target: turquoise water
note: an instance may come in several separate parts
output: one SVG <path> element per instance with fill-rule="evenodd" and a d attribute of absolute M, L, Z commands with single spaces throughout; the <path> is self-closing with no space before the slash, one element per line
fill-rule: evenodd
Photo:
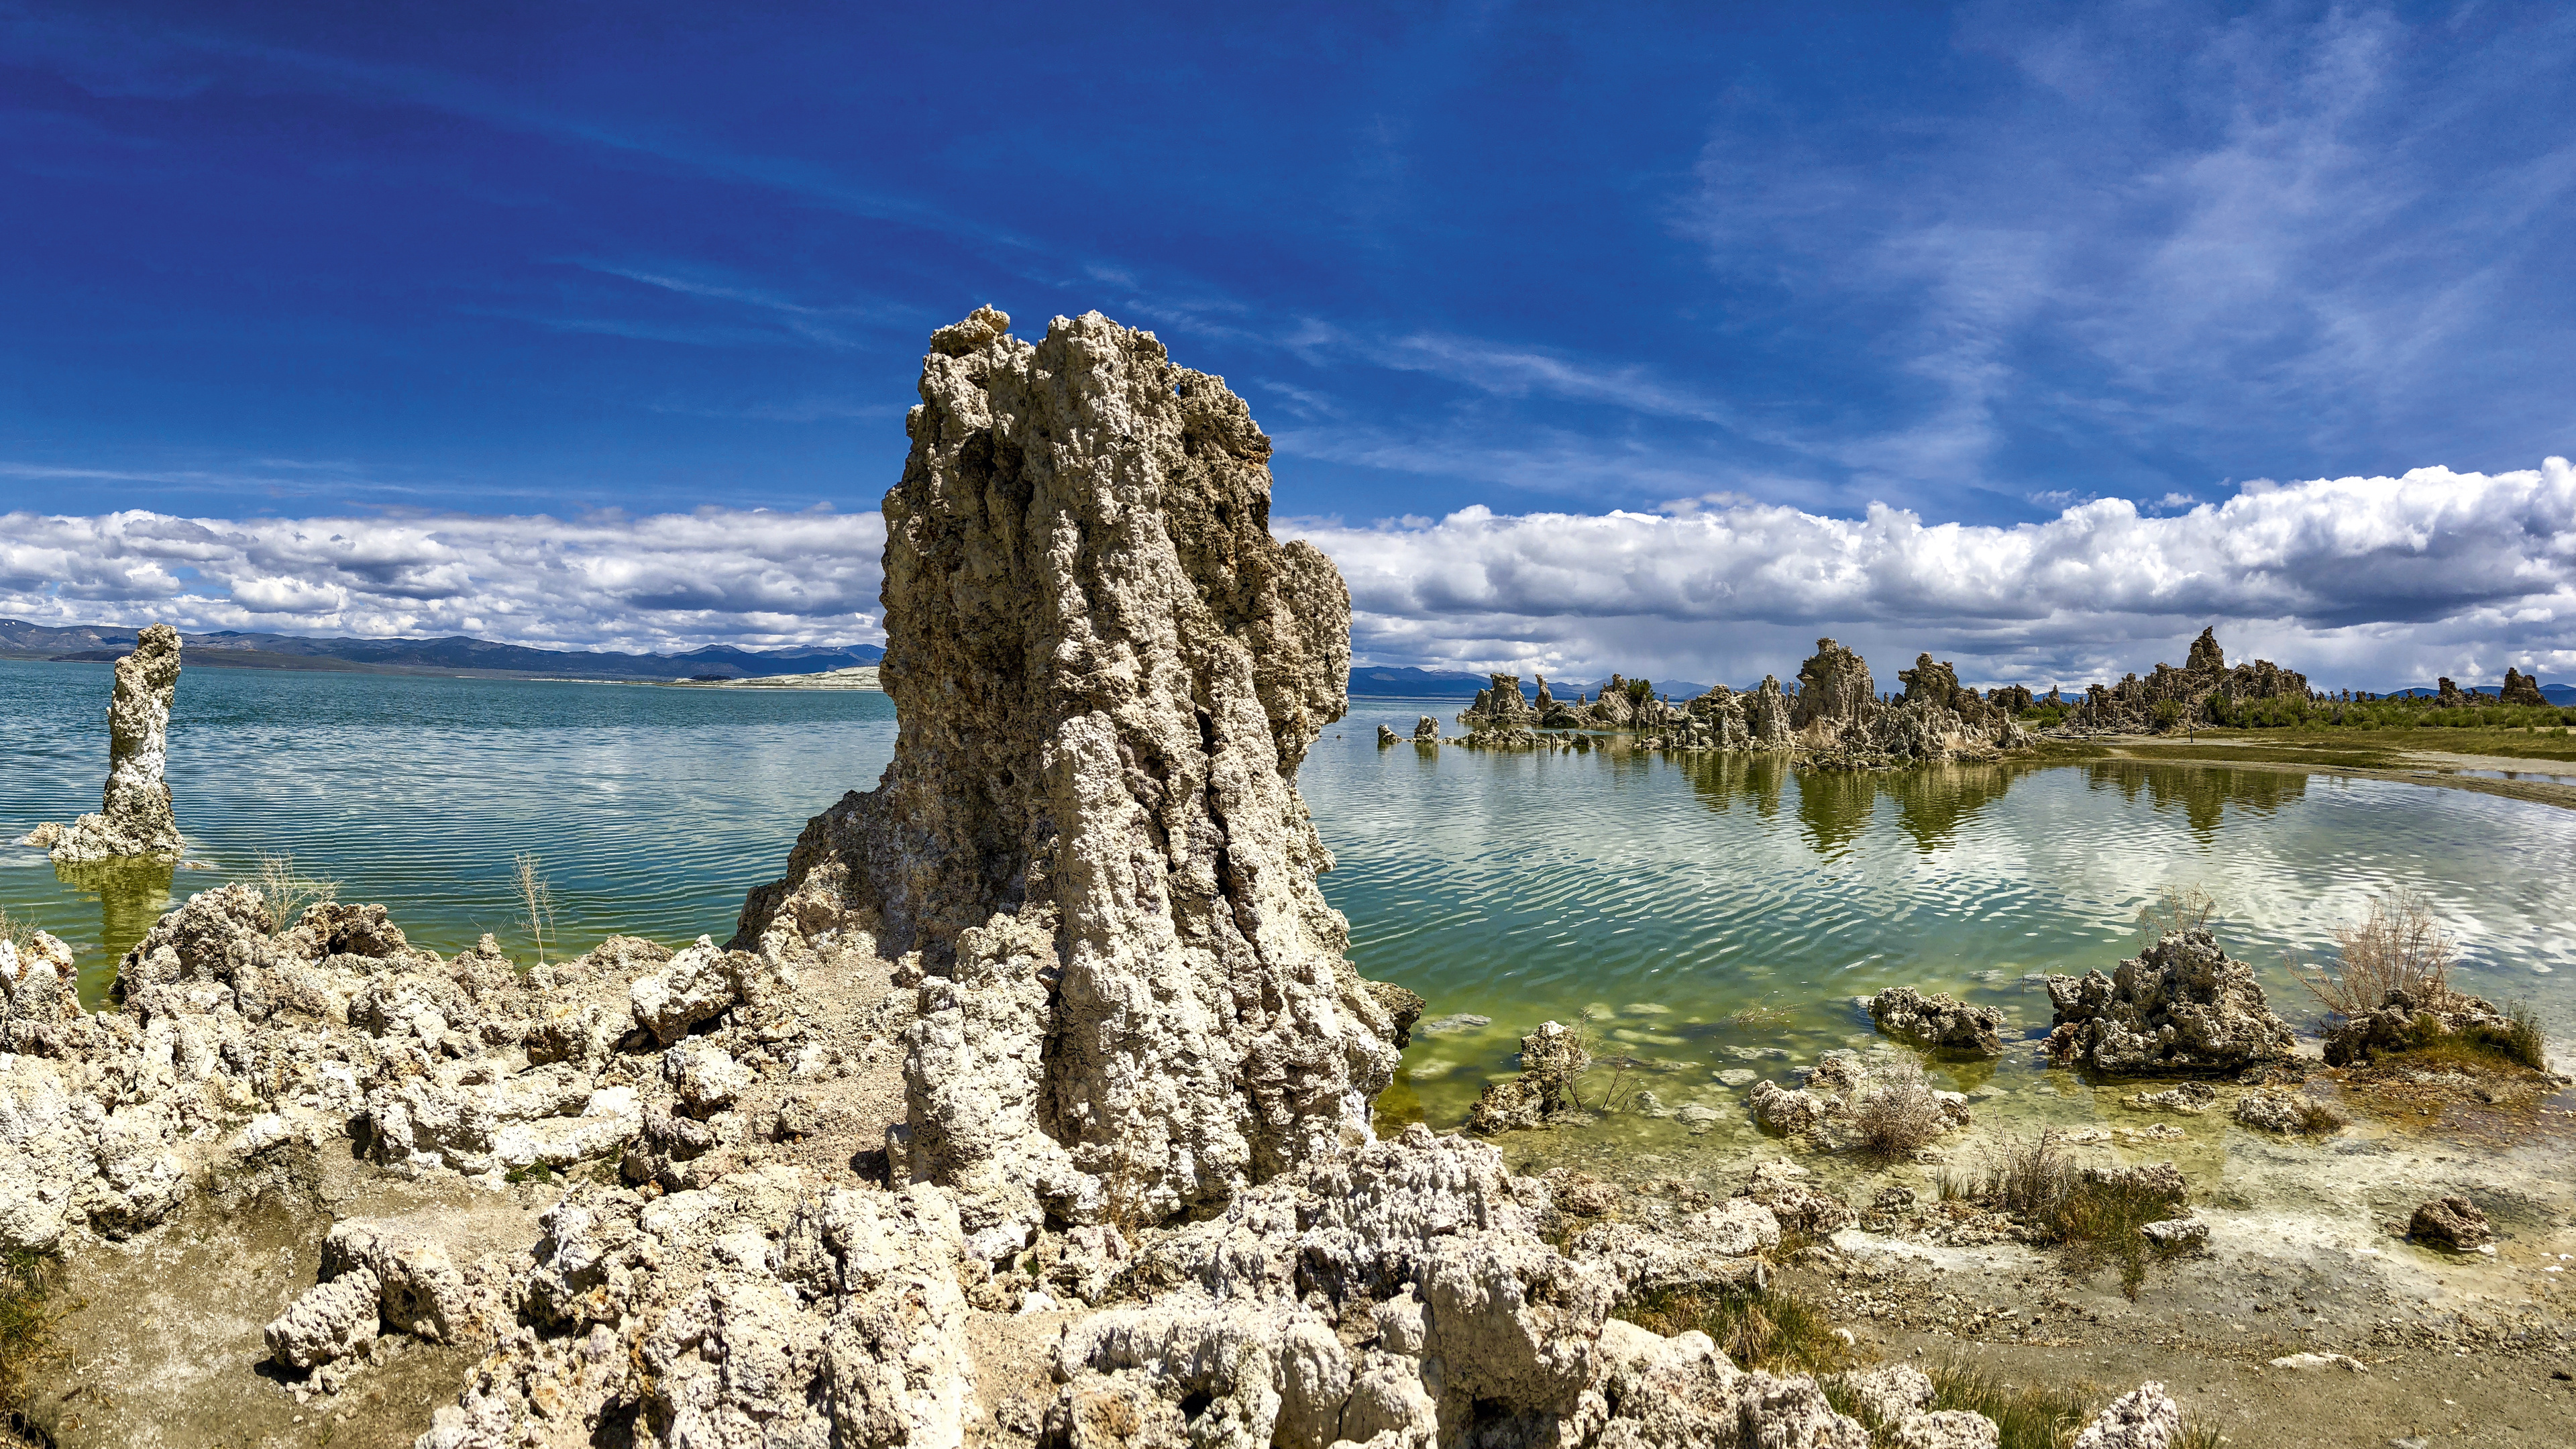
<path fill-rule="evenodd" d="M 260 852 L 290 852 L 299 871 L 342 883 L 344 898 L 384 902 L 414 941 L 452 953 L 488 930 L 523 956 L 529 947 L 510 882 L 515 855 L 533 851 L 553 885 L 561 950 L 579 952 L 613 931 L 675 941 L 730 934 L 745 891 L 778 875 L 802 823 L 850 787 L 872 785 L 893 750 L 892 702 L 875 692 L 713 690 L 559 682 L 293 673 L 200 667 L 185 669 L 174 705 L 169 774 L 180 824 L 204 869 L 154 867 L 60 871 L 38 853 L 0 843 L 0 907 L 79 946 L 85 988 L 102 989 L 115 960 L 172 898 L 256 872 Z M 13 840 L 36 822 L 99 809 L 111 665 L 0 662 L 0 840 Z"/>
<path fill-rule="evenodd" d="M 1417 1040 L 1389 1110 L 1452 1123 L 1532 1024 L 1592 1015 L 1604 1052 L 1633 1055 L 1660 1094 L 1698 1100 L 1717 1071 L 1762 1072 L 1869 1037 L 1853 998 L 1899 981 L 2001 1004 L 2029 1029 L 2049 1019 L 2032 974 L 2110 966 L 2131 949 L 2136 911 L 2168 885 L 2201 885 L 2219 897 L 2229 949 L 2259 966 L 2285 1016 L 2311 1014 L 2281 960 L 2291 950 L 2323 955 L 2330 928 L 2394 885 L 2421 890 L 2463 947 L 2462 985 L 2496 1000 L 2533 1000 L 2555 1038 L 2576 1029 L 2576 894 L 2565 887 L 2576 813 L 2463 792 L 2263 770 L 2183 766 L 1965 767 L 1880 776 L 1792 774 L 1760 760 L 1377 749 L 1374 729 L 1460 704 L 1365 700 L 1313 750 L 1300 785 L 1338 862 L 1324 890 L 1351 919 L 1355 963 L 1425 994 L 1432 1018 L 1486 1015 Z M 259 851 L 283 851 L 354 899 L 385 902 L 415 940 L 451 952 L 488 930 L 525 956 L 509 875 L 516 853 L 541 855 L 558 897 L 560 949 L 577 952 L 612 930 L 673 941 L 729 933 L 745 889 L 776 876 L 804 819 L 878 776 L 893 747 L 893 711 L 885 696 L 190 669 L 174 712 L 172 778 L 181 823 L 205 869 L 68 877 L 32 851 L 0 846 L 0 906 L 74 941 L 93 989 L 170 897 L 254 872 Z M 0 663 L 0 836 L 97 808 L 108 666 Z M 2025 1067 L 1947 1069 L 1963 1090 Z"/>

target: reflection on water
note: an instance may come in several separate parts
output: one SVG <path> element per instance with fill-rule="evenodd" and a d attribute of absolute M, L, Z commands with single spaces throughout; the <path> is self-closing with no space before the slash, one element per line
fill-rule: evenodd
<path fill-rule="evenodd" d="M 2331 928 L 2395 885 L 2423 890 L 2464 947 L 2463 982 L 2496 1000 L 2533 999 L 2556 1034 L 2575 1024 L 2576 904 L 2530 864 L 2576 847 L 2576 813 L 2450 792 L 2276 770 L 2122 762 L 2067 768 L 1978 764 L 1882 774 L 1795 773 L 1762 756 L 1661 756 L 1617 748 L 1588 755 L 1376 750 L 1369 740 L 1381 718 L 1407 732 L 1419 705 L 1360 701 L 1336 737 L 1318 743 L 1300 783 L 1338 860 L 1323 889 L 1352 922 L 1352 956 L 1363 972 L 1424 993 L 1432 1020 L 1468 1012 L 1492 1023 L 1425 1032 L 1406 1053 L 1406 1077 L 1387 1109 L 1454 1126 L 1487 1079 L 1510 1073 L 1518 1036 L 1542 1020 L 1589 1021 L 1602 1052 L 1630 1059 L 1666 1107 L 1699 1106 L 1698 1132 L 1752 1131 L 1742 1109 L 1752 1081 L 1785 1077 L 1823 1050 L 1878 1041 L 1857 999 L 1899 982 L 2000 1007 L 2025 1039 L 2044 1033 L 2051 1014 L 2039 975 L 2110 967 L 2134 949 L 2135 916 L 2169 885 L 2203 885 L 2220 897 L 2227 946 L 2259 969 L 2279 1011 L 2301 1023 L 2315 1008 L 2279 964 L 2285 951 L 2328 954 Z M 2018 1050 L 2001 1063 L 1934 1063 L 1941 1085 L 2079 1124 L 2097 1115 L 2091 1088 L 2044 1078 Z M 1628 1124 L 1641 1134 L 1687 1134 L 1670 1118 Z"/>
<path fill-rule="evenodd" d="M 2093 788 L 2113 788 L 2133 803 L 2143 794 L 2156 810 L 2182 809 L 2194 833 L 2205 842 L 2213 838 L 2228 805 L 2264 815 L 2305 797 L 2309 776 L 2295 771 L 2193 764 L 2153 764 L 2142 762 L 2100 762 L 2087 767 Z"/>
<path fill-rule="evenodd" d="M 99 927 L 96 938 L 104 949 L 87 955 L 80 963 L 80 984 L 84 998 L 93 1002 L 101 999 L 112 982 L 118 957 L 146 934 L 156 919 L 173 905 L 174 863 L 168 860 L 142 859 L 51 864 L 57 883 L 95 904 Z"/>
<path fill-rule="evenodd" d="M 851 787 L 871 784 L 892 752 L 892 704 L 876 692 L 726 691 L 522 681 L 293 673 L 190 666 L 174 700 L 170 773 L 178 819 L 201 869 L 141 876 L 56 872 L 42 854 L 0 844 L 0 906 L 71 941 L 92 1001 L 171 891 L 183 895 L 256 874 L 260 852 L 291 853 L 300 873 L 340 881 L 349 897 L 385 903 L 412 940 L 451 953 L 490 930 L 510 949 L 522 948 L 510 875 L 516 852 L 539 854 L 555 891 L 563 947 L 578 952 L 613 931 L 680 943 L 703 933 L 728 937 L 745 891 L 779 873 L 800 826 Z M 67 821 L 96 806 L 107 752 L 99 713 L 111 687 L 111 665 L 0 662 L 0 843 L 47 819 Z"/>

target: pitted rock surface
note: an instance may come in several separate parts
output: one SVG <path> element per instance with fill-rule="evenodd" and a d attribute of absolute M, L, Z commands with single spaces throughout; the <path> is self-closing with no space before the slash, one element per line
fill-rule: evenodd
<path fill-rule="evenodd" d="M 936 334 L 924 363 L 904 478 L 885 498 L 887 651 L 880 675 L 899 712 L 895 757 L 875 791 L 850 796 L 806 828 L 783 880 L 751 894 L 734 945 L 752 950 L 773 933 L 865 932 L 886 956 L 919 952 L 923 1019 L 912 1045 L 911 1174 L 965 1188 L 977 1243 L 1005 1251 L 1050 1213 L 1077 1222 L 1136 1212 L 1155 1219 L 1268 1179 L 1368 1136 L 1368 1103 L 1393 1077 L 1392 1024 L 1344 957 L 1348 927 L 1314 882 L 1330 861 L 1292 781 L 1306 748 L 1346 708 L 1349 603 L 1340 575 L 1319 551 L 1269 534 L 1269 441 L 1219 379 L 1173 364 L 1156 338 L 1094 315 L 1055 319 L 1035 345 L 1009 336 L 1004 314 L 988 309 Z"/>
<path fill-rule="evenodd" d="M 135 650 L 117 661 L 109 712 L 110 771 L 104 788 L 101 812 L 85 815 L 51 838 L 51 859 L 62 862 L 83 862 L 126 857 L 178 855 L 184 848 L 166 779 L 170 709 L 181 667 L 179 634 L 168 624 L 154 624 L 139 632 Z"/>
<path fill-rule="evenodd" d="M 2116 1075 L 2234 1072 L 2263 1063 L 2285 1061 L 2296 1055 L 2293 1030 L 2272 1011 L 2250 965 L 2226 956 L 2210 931 L 2196 928 L 2168 934 L 2138 957 L 2122 961 L 2111 976 L 2096 970 L 2081 978 L 2054 974 L 2045 981 L 2056 1015 L 2045 1049 L 2053 1062 L 2082 1064 Z"/>
<path fill-rule="evenodd" d="M 2004 1014 L 1996 1008 L 1972 1006 L 1946 994 L 1926 995 L 1903 985 L 1886 988 L 1869 1000 L 1869 1011 L 1881 1030 L 1898 1039 L 1931 1048 L 1999 1056 L 2004 1049 L 1999 1030 L 2004 1024 Z"/>

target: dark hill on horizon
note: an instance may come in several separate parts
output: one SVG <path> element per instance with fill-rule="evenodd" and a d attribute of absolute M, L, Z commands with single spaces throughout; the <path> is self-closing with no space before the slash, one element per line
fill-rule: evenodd
<path fill-rule="evenodd" d="M 340 672 L 465 674 L 531 677 L 662 680 L 708 677 L 747 678 L 819 672 L 878 663 L 884 650 L 872 645 L 751 650 L 718 645 L 677 653 L 553 650 L 464 637 L 369 639 L 224 631 L 181 636 L 189 665 Z M 57 661 L 112 661 L 133 649 L 134 629 L 102 626 L 53 627 L 0 618 L 0 657 Z"/>

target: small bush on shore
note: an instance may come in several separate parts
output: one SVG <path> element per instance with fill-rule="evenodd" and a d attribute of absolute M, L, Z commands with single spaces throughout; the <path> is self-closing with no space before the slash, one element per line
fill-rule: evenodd
<path fill-rule="evenodd" d="M 2537 1009 L 2528 1000 L 2511 1004 L 2506 1010 L 2511 1026 L 2498 1045 L 2503 1053 L 2519 1064 L 2535 1071 L 2547 1071 L 2546 1058 Z"/>
<path fill-rule="evenodd" d="M 2360 923 L 2336 926 L 2332 932 L 2340 951 L 2340 975 L 2302 968 L 2297 961 L 2290 962 L 2293 974 L 2330 1012 L 2349 1017 L 2383 1008 L 2393 991 L 2402 990 L 2421 1002 L 2448 994 L 2448 974 L 2455 955 L 2454 943 L 2440 930 L 2427 901 L 2409 889 L 2373 899 Z"/>
<path fill-rule="evenodd" d="M 1851 1345 L 1838 1335 L 1824 1313 L 1804 1300 L 1779 1288 L 1717 1288 L 1674 1288 L 1653 1290 L 1628 1299 L 1612 1310 L 1611 1315 L 1669 1337 L 1692 1329 L 1706 1333 L 1739 1368 L 1828 1374 L 1849 1367 L 1857 1357 Z"/>
<path fill-rule="evenodd" d="M 1867 1080 L 1854 1090 L 1849 1100 L 1853 1125 L 1865 1150 L 1887 1157 L 1910 1155 L 1939 1137 L 1945 1125 L 1941 1109 L 1926 1081 L 1919 1063 L 1908 1055 L 1897 1055 L 1872 1069 Z"/>
<path fill-rule="evenodd" d="M 308 906 L 337 901 L 339 883 L 307 876 L 298 871 L 292 854 L 260 852 L 256 857 L 260 871 L 255 886 L 273 921 L 272 934 L 281 933 L 294 926 Z"/>

